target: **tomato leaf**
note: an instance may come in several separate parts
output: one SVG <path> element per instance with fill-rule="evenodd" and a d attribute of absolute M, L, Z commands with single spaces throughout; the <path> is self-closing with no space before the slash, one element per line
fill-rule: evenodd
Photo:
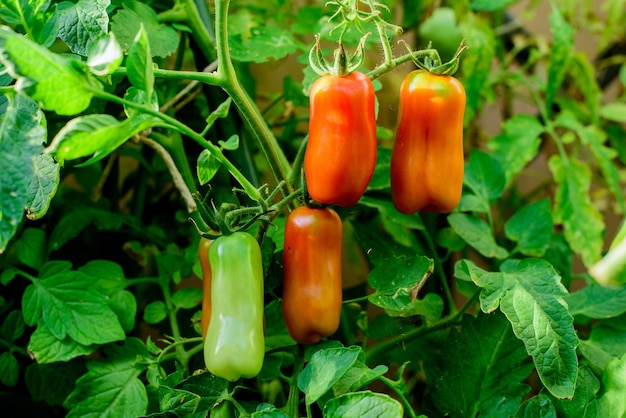
<path fill-rule="evenodd" d="M 543 199 L 525 206 L 519 210 L 505 223 L 504 228 L 505 233 L 509 239 L 517 242 L 517 250 L 523 254 L 541 257 L 548 248 L 552 236 L 553 226 L 550 204 L 549 199 Z"/>
<path fill-rule="evenodd" d="M 305 48 L 299 41 L 295 39 L 289 31 L 272 25 L 250 27 L 249 35 L 244 38 L 244 34 L 237 34 L 229 36 L 229 42 L 232 58 L 237 61 L 262 63 L 271 59 L 280 59 Z"/>
<path fill-rule="evenodd" d="M 140 23 L 139 30 L 128 50 L 128 56 L 126 61 L 127 69 L 127 76 L 131 83 L 137 88 L 145 92 L 146 104 L 150 105 L 154 89 L 154 74 L 152 58 L 148 36 L 144 28 L 143 23 Z"/>
<path fill-rule="evenodd" d="M 476 318 L 466 315 L 460 328 L 451 330 L 442 346 L 442 354 L 438 363 L 425 363 L 426 380 L 432 385 L 433 391 L 431 397 L 439 416 L 510 416 L 516 411 L 522 398 L 531 390 L 524 382 L 532 370 L 532 365 L 522 343 L 516 338 L 509 323 L 501 313 L 495 313 L 490 315 L 480 314 Z M 458 379 L 461 374 L 464 379 Z"/>
<path fill-rule="evenodd" d="M 392 417 L 399 417 L 403 416 L 404 412 L 402 405 L 396 400 L 385 394 L 368 391 L 363 391 L 346 394 L 332 399 L 324 405 L 324 409 L 323 414 L 324 418 L 365 418 Z"/>
<path fill-rule="evenodd" d="M 626 313 L 626 287 L 613 288 L 590 284 L 579 290 L 569 295 L 567 299 L 571 315 L 583 315 L 589 318 L 596 318 L 594 319 L 616 317 Z"/>
<path fill-rule="evenodd" d="M 506 249 L 497 244 L 493 232 L 485 220 L 472 215 L 461 213 L 453 213 L 447 217 L 449 223 L 453 230 L 471 246 L 484 256 L 491 258 L 493 257 L 502 259 L 507 257 L 508 253 Z"/>
<path fill-rule="evenodd" d="M 139 339 L 131 337 L 126 340 L 123 345 L 109 345 L 104 349 L 105 359 L 94 359 L 87 362 L 88 372 L 77 380 L 75 388 L 65 402 L 64 406 L 70 409 L 67 418 L 73 418 L 101 414 L 103 410 L 114 416 L 144 416 L 148 403 L 146 387 L 140 378 L 149 360 L 149 355 L 145 346 Z"/>
<path fill-rule="evenodd" d="M 461 261 L 474 283 L 481 288 L 480 301 L 482 311 L 488 313 L 493 312 L 499 307 L 512 324 L 514 333 L 524 344 L 528 353 L 532 357 L 541 381 L 552 395 L 558 398 L 570 398 L 574 392 L 578 366 L 576 347 L 579 342 L 573 326 L 573 319 L 568 311 L 565 298 L 568 293 L 560 281 L 560 277 L 549 263 L 540 259 L 526 259 L 522 260 L 506 260 L 500 267 L 500 272 L 486 272 L 467 260 Z"/>
<path fill-rule="evenodd" d="M 623 396 L 626 389 L 626 354 L 620 357 L 614 358 L 607 364 L 602 377 L 602 394 L 599 398 L 592 401 L 585 410 L 585 417 L 614 416 L 624 416 L 626 413 L 626 397 Z"/>
<path fill-rule="evenodd" d="M 558 7 L 553 7 L 549 18 L 550 24 L 550 28 L 553 38 L 553 42 L 550 51 L 550 56 L 548 68 L 548 76 L 546 86 L 545 108 L 550 112 L 557 93 L 565 77 L 569 63 L 573 54 L 574 40 L 574 33 L 573 29 L 564 19 Z"/>
<path fill-rule="evenodd" d="M 108 32 L 109 18 L 107 12 L 107 8 L 110 4 L 110 0 L 80 0 L 74 3 L 69 1 L 63 1 L 58 3 L 59 23 L 58 37 L 67 44 L 72 52 L 86 57 L 89 44 Z"/>
<path fill-rule="evenodd" d="M 62 115 L 73 115 L 84 111 L 89 105 L 93 96 L 103 90 L 102 84 L 95 79 L 88 73 L 83 70 L 83 64 L 70 58 L 60 56 L 16 33 L 7 27 L 0 27 L 0 45 L 2 52 L 0 59 L 11 76 L 17 80 L 15 89 L 38 102 L 43 109 L 54 111 Z"/>
<path fill-rule="evenodd" d="M 52 364 L 58 362 L 65 362 L 81 356 L 89 355 L 95 352 L 100 346 L 99 344 L 82 344 L 74 340 L 69 335 L 59 340 L 48 327 L 38 326 L 31 336 L 28 346 L 29 353 L 32 353 L 38 364 Z"/>
<path fill-rule="evenodd" d="M 476 193 L 476 195 L 489 202 L 501 196 L 505 188 L 505 175 L 502 164 L 493 156 L 482 151 L 474 150 L 470 155 L 469 161 L 466 163 L 464 177 L 464 184 Z"/>
<path fill-rule="evenodd" d="M 565 162 L 559 155 L 553 155 L 549 161 L 549 166 L 558 185 L 555 195 L 553 214 L 555 223 L 563 226 L 565 238 L 573 250 L 582 256 L 583 261 L 586 266 L 591 266 L 600 259 L 603 242 L 604 223 L 601 215 L 591 202 L 589 194 L 591 174 L 588 166 L 581 162 L 571 158 Z"/>

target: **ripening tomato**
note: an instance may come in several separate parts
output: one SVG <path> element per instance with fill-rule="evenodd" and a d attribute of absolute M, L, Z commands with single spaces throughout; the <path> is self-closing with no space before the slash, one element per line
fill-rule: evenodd
<path fill-rule="evenodd" d="M 295 341 L 304 344 L 316 343 L 323 337 L 330 336 L 338 329 L 342 306 L 342 272 L 341 268 L 342 240 L 342 225 L 340 217 L 333 209 L 301 206 L 291 212 L 286 220 L 283 253 L 284 276 L 282 306 L 284 319 L 290 334 Z"/>
<path fill-rule="evenodd" d="M 366 189 L 373 174 L 376 162 L 377 147 L 374 87 L 370 79 L 361 72 L 353 72 L 343 76 L 325 75 L 314 82 L 310 91 L 310 110 L 309 135 L 304 158 L 304 170 L 308 192 L 311 198 L 321 203 L 343 206 L 351 206 L 357 203 Z"/>
<path fill-rule="evenodd" d="M 210 320 L 211 312 L 211 271 L 209 262 L 208 251 L 211 244 L 212 240 L 202 237 L 201 236 L 198 246 L 198 257 L 200 262 L 202 274 L 202 300 L 201 323 L 201 334 L 204 340 L 207 330 Z"/>
<path fill-rule="evenodd" d="M 450 212 L 457 206 L 461 197 L 464 171 L 463 134 L 463 122 L 466 99 L 465 91 L 460 81 L 450 76 L 432 74 L 425 70 L 416 70 L 406 76 L 401 86 L 399 113 L 396 135 L 390 163 L 392 201 L 399 212 L 407 214 L 419 211 L 432 212 Z"/>

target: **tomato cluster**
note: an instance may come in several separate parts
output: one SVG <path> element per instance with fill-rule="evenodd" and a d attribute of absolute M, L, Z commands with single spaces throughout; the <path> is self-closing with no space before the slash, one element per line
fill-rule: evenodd
<path fill-rule="evenodd" d="M 323 75 L 311 86 L 309 135 L 303 163 L 307 195 L 317 204 L 298 206 L 287 215 L 284 235 L 282 312 L 288 331 L 297 344 L 313 344 L 335 333 L 339 327 L 342 305 L 342 220 L 331 206 L 353 206 L 361 199 L 374 173 L 377 151 L 375 96 L 373 84 L 365 74 L 355 71 L 345 75 Z M 461 197 L 463 178 L 463 120 L 466 97 L 462 84 L 452 76 L 434 74 L 425 70 L 417 70 L 407 75 L 401 86 L 398 123 L 390 164 L 391 196 L 393 204 L 400 213 L 409 214 L 419 211 L 451 212 L 458 204 Z M 210 372 L 231 381 L 244 377 L 254 377 L 260 372 L 264 357 L 263 300 L 264 292 L 260 249 L 257 241 L 247 232 L 235 232 L 212 241 L 202 238 L 198 247 L 204 281 L 201 329 L 204 340 L 205 363 Z"/>

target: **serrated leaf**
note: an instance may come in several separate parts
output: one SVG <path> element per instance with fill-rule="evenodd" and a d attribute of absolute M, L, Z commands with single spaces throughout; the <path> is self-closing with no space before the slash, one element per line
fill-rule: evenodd
<path fill-rule="evenodd" d="M 563 400 L 559 399 L 552 399 L 552 402 L 556 410 L 558 417 L 571 417 L 584 416 L 584 412 L 591 401 L 596 395 L 600 387 L 600 381 L 587 366 L 582 366 L 579 370 L 574 396 L 571 400 L 567 399 Z"/>
<path fill-rule="evenodd" d="M 578 53 L 573 55 L 569 64 L 569 71 L 572 78 L 576 80 L 576 86 L 582 93 L 585 100 L 584 102 L 591 116 L 591 121 L 597 121 L 603 94 L 596 80 L 596 69 L 586 53 Z"/>
<path fill-rule="evenodd" d="M 289 30 L 270 25 L 252 27 L 249 32 L 249 36 L 245 40 L 241 34 L 237 34 L 229 36 L 229 43 L 232 58 L 237 61 L 262 63 L 273 59 L 277 60 L 303 49 L 299 41 L 294 38 Z"/>
<path fill-rule="evenodd" d="M 28 1 L 18 0 L 0 0 L 0 19 L 6 24 L 17 26 L 22 26 L 31 39 L 37 43 L 45 47 L 49 47 L 56 40 L 58 29 L 58 20 L 59 16 L 54 7 L 51 11 L 48 10 L 51 2 L 48 0 L 32 0 Z"/>
<path fill-rule="evenodd" d="M 591 174 L 588 166 L 581 162 L 571 158 L 566 161 L 562 160 L 560 156 L 554 154 L 549 161 L 549 166 L 558 185 L 555 195 L 553 214 L 555 223 L 563 225 L 564 235 L 573 250 L 581 255 L 585 266 L 591 266 L 600 259 L 603 242 L 604 223 L 600 214 L 590 201 L 589 192 Z"/>
<path fill-rule="evenodd" d="M 53 53 L 47 49 L 19 35 L 6 27 L 0 27 L 0 46 L 2 50 L 0 60 L 5 66 L 10 75 L 17 80 L 15 87 L 17 91 L 36 100 L 43 109 L 54 111 L 61 115 L 73 115 L 81 112 L 88 107 L 93 96 L 103 90 L 102 84 L 80 69 L 80 64 L 71 59 Z"/>
<path fill-rule="evenodd" d="M 475 284 L 482 288 L 480 299 L 482 312 L 492 312 L 499 307 L 512 324 L 514 333 L 524 344 L 528 353 L 532 357 L 541 381 L 554 397 L 561 398 L 572 397 L 575 387 L 578 365 L 576 350 L 579 341 L 573 326 L 573 319 L 569 312 L 564 298 L 568 293 L 560 281 L 560 277 L 549 263 L 540 259 L 526 259 L 522 260 L 507 260 L 500 267 L 501 272 L 482 272 L 475 266 L 470 269 L 470 275 Z"/>
<path fill-rule="evenodd" d="M 448 221 L 453 230 L 471 246 L 486 257 L 493 258 L 506 258 L 508 254 L 505 248 L 499 246 L 496 242 L 492 231 L 486 221 L 475 216 L 462 213 L 454 213 L 448 216 Z"/>
<path fill-rule="evenodd" d="M 545 131 L 543 127 L 537 118 L 527 115 L 516 115 L 504 122 L 502 134 L 495 137 L 488 143 L 488 147 L 493 151 L 493 155 L 500 163 L 504 170 L 507 185 L 511 183 L 528 163 L 534 159 L 538 153 L 541 143 L 540 135 Z"/>
<path fill-rule="evenodd" d="M 142 416 L 147 412 L 148 400 L 145 385 L 139 378 L 147 366 L 136 361 L 142 359 L 148 360 L 148 353 L 142 342 L 136 338 L 128 338 L 122 346 L 110 345 L 105 348 L 106 358 L 91 360 L 87 363 L 88 372 L 77 380 L 75 388 L 66 401 L 64 406 L 70 409 L 67 418 L 74 418 L 92 416 L 101 416 L 103 411 L 107 411 L 107 416 Z"/>
<path fill-rule="evenodd" d="M 22 300 L 24 319 L 28 325 L 36 325 L 48 328 L 57 339 L 63 339 L 67 336 L 84 345 L 105 343 L 124 339 L 125 335 L 115 314 L 108 305 L 108 299 L 93 286 L 91 277 L 79 271 L 46 271 L 42 270 L 41 276 L 25 289 Z"/>
<path fill-rule="evenodd" d="M 626 287 L 615 288 L 611 288 L 595 285 L 588 285 L 583 288 L 569 295 L 567 299 L 571 315 L 582 315 L 595 319 L 616 317 L 626 312 Z"/>
<path fill-rule="evenodd" d="M 28 350 L 39 364 L 49 364 L 61 362 L 66 362 L 75 358 L 92 354 L 99 348 L 99 344 L 91 344 L 85 345 L 76 341 L 69 336 L 61 339 L 57 338 L 47 327 L 42 326 L 38 326 L 31 335 L 28 346 Z"/>
<path fill-rule="evenodd" d="M 565 77 L 570 59 L 571 59 L 574 45 L 573 37 L 574 33 L 573 29 L 564 19 L 558 7 L 553 7 L 549 17 L 550 27 L 550 31 L 553 37 L 553 42 L 550 51 L 546 89 L 545 108 L 550 112 L 557 93 Z"/>
<path fill-rule="evenodd" d="M 396 400 L 385 394 L 365 391 L 346 394 L 330 400 L 324 405 L 323 414 L 323 418 L 371 418 L 394 417 L 402 417 L 404 413 L 402 405 Z"/>
<path fill-rule="evenodd" d="M 37 175 L 35 166 L 43 150 L 43 144 L 47 137 L 46 120 L 44 114 L 31 99 L 21 95 L 7 94 L 8 100 L 6 110 L 0 117 L 0 157 L 3 162 L 3 167 L 0 171 L 0 254 L 4 251 L 9 241 L 16 232 L 24 216 L 25 207 L 30 203 L 28 194 L 31 184 Z"/>
<path fill-rule="evenodd" d="M 523 397 L 531 390 L 524 382 L 532 370 L 532 365 L 522 343 L 517 339 L 504 315 L 496 313 L 489 315 L 478 315 L 477 319 L 468 315 L 464 317 L 460 330 L 452 329 L 442 347 L 441 364 L 425 364 L 427 381 L 432 389 L 431 398 L 440 416 L 463 417 L 488 416 L 507 416 L 506 411 L 514 413 Z M 493 410 L 495 399 L 498 399 L 498 411 Z"/>
<path fill-rule="evenodd" d="M 137 1 L 123 1 L 123 8 L 118 10 L 113 16 L 111 20 L 111 30 L 115 35 L 123 49 L 128 50 L 133 42 L 142 25 L 146 31 L 152 56 L 166 58 L 176 51 L 179 43 L 179 39 L 176 31 L 171 27 L 160 23 L 156 12 L 147 4 Z"/>
<path fill-rule="evenodd" d="M 58 2 L 59 23 L 59 28 L 58 35 L 69 47 L 72 52 L 81 55 L 86 56 L 88 51 L 89 44 L 108 32 L 109 19 L 107 9 L 110 4 L 110 0 L 79 0 L 75 3 L 67 1 Z"/>
<path fill-rule="evenodd" d="M 504 231 L 508 238 L 518 243 L 516 250 L 526 255 L 541 257 L 545 252 L 549 246 L 553 231 L 553 224 L 549 199 L 543 199 L 525 206 L 516 212 L 504 225 Z"/>

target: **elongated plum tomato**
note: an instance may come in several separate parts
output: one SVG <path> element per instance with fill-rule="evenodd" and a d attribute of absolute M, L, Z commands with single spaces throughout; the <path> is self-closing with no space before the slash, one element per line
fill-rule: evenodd
<path fill-rule="evenodd" d="M 326 204 L 335 204 L 341 206 L 352 206 L 358 202 L 368 185 L 375 169 L 377 148 L 375 106 L 375 94 L 371 80 L 361 72 L 353 72 L 348 75 L 342 76 L 325 75 L 314 82 L 310 91 L 310 111 L 309 136 L 304 159 L 304 170 L 309 196 L 317 201 Z"/>
<path fill-rule="evenodd" d="M 430 212 L 450 212 L 457 206 L 461 197 L 464 171 L 463 136 L 463 121 L 466 98 L 465 91 L 460 81 L 450 76 L 435 75 L 423 70 L 416 70 L 406 76 L 401 86 L 399 113 L 396 135 L 390 163 L 392 201 L 399 212 L 407 214 L 419 211 Z"/>
<path fill-rule="evenodd" d="M 329 208 L 313 208 L 301 206 L 291 212 L 286 220 L 283 255 L 284 274 L 282 308 L 285 321 L 289 332 L 293 339 L 299 343 L 306 344 L 316 343 L 323 337 L 330 336 L 338 329 L 342 306 L 342 278 L 341 274 L 342 226 L 341 220 L 335 211 Z"/>
<path fill-rule="evenodd" d="M 209 263 L 208 252 L 212 240 L 202 237 L 199 242 L 198 247 L 198 257 L 200 262 L 202 274 L 202 301 L 201 324 L 201 329 L 203 340 L 205 337 L 210 320 L 211 310 L 211 271 Z"/>
<path fill-rule="evenodd" d="M 263 275 L 260 246 L 254 237 L 248 233 L 239 231 L 216 239 L 209 248 L 209 262 L 211 269 L 211 316 L 204 343 L 204 354 L 205 364 L 209 372 L 230 381 L 237 381 L 240 377 L 249 378 L 255 377 L 260 371 L 263 364 L 265 349 L 265 342 L 263 321 L 264 311 L 264 294 Z"/>

